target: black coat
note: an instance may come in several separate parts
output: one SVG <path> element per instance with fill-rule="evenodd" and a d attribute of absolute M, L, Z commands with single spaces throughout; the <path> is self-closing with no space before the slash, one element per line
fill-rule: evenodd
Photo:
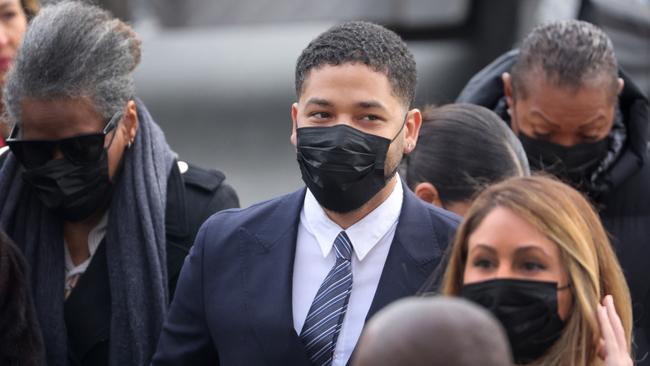
<path fill-rule="evenodd" d="M 623 115 L 623 122 L 626 127 L 627 138 L 620 157 L 606 173 L 604 177 L 610 188 L 606 193 L 597 196 L 595 204 L 606 229 L 611 235 L 614 248 L 617 254 L 627 280 L 633 302 L 635 357 L 641 360 L 650 350 L 650 165 L 647 139 L 650 120 L 648 99 L 621 70 L 620 75 L 625 81 L 624 89 L 619 97 L 619 106 Z M 487 66 L 471 79 L 459 96 L 457 102 L 473 103 L 492 109 L 506 121 L 509 121 L 501 77 L 502 72 L 509 72 L 517 57 L 517 51 L 513 50 L 503 55 Z M 647 355 L 639 365 L 650 365 L 650 355 Z"/>
<path fill-rule="evenodd" d="M 239 207 L 239 200 L 233 188 L 224 183 L 225 175 L 217 170 L 207 170 L 182 162 L 173 165 L 168 178 L 166 212 L 166 242 L 167 266 L 170 300 L 173 296 L 182 265 L 193 243 L 198 230 L 205 220 L 214 213 L 226 209 Z M 66 327 L 68 333 L 69 359 L 72 366 L 87 366 L 108 365 L 108 358 L 111 311 L 110 306 L 111 302 L 104 242 L 98 248 L 86 271 L 65 303 L 64 312 Z M 0 151 L 0 166 L 7 155 Z"/>
<path fill-rule="evenodd" d="M 182 162 L 174 165 L 168 179 L 166 215 L 166 240 L 168 280 L 171 300 L 181 268 L 200 227 L 209 216 L 218 211 L 239 206 L 238 198 L 233 188 L 223 182 L 225 177 L 221 172 L 214 170 L 205 170 Z M 69 352 L 71 366 L 89 366 L 108 365 L 110 324 L 111 314 L 110 305 L 111 301 L 104 242 L 98 248 L 88 268 L 65 303 L 64 313 L 68 335 Z"/>

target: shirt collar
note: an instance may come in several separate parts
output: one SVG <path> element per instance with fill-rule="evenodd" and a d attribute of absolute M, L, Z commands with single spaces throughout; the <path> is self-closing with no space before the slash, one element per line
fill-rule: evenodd
<path fill-rule="evenodd" d="M 371 212 L 359 221 L 351 226 L 345 231 L 351 241 L 355 255 L 361 262 L 365 257 L 375 246 L 379 242 L 396 227 L 403 202 L 403 190 L 401 178 L 397 175 L 397 181 L 393 190 L 387 199 Z M 324 258 L 328 256 L 333 247 L 334 240 L 343 229 L 329 218 L 312 193 L 307 190 L 301 215 L 301 221 L 305 227 L 316 239 Z"/>
<path fill-rule="evenodd" d="M 77 266 L 74 266 L 67 244 L 64 239 L 65 268 L 68 276 L 78 273 L 84 273 L 100 244 L 104 239 L 106 232 L 108 220 L 108 209 L 98 223 L 89 233 L 88 238 L 88 245 L 90 257 Z"/>

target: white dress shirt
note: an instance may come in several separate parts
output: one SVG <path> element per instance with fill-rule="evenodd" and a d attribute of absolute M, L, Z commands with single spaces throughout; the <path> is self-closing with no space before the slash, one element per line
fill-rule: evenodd
<path fill-rule="evenodd" d="M 88 239 L 88 247 L 90 255 L 85 261 L 75 266 L 72 260 L 67 244 L 64 238 L 65 273 L 65 285 L 64 289 L 67 295 L 71 292 L 77 281 L 87 269 L 98 248 L 105 236 L 108 220 L 108 210 L 102 217 L 96 226 L 89 232 Z"/>
<path fill-rule="evenodd" d="M 332 366 L 344 366 L 350 357 L 361 334 L 365 320 L 374 297 L 395 232 L 403 201 L 403 187 L 398 176 L 397 182 L 391 194 L 380 206 L 345 231 L 350 239 L 354 254 L 351 259 L 353 283 L 345 318 L 336 344 Z M 300 334 L 309 310 L 319 288 L 326 276 L 335 264 L 336 258 L 333 248 L 334 240 L 343 229 L 328 217 L 311 192 L 307 190 L 300 217 L 294 267 L 292 301 L 294 329 Z"/>

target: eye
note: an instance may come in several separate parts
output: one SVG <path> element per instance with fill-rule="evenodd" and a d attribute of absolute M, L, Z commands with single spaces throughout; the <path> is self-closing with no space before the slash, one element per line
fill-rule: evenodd
<path fill-rule="evenodd" d="M 582 135 L 581 138 L 584 142 L 595 142 L 599 140 L 599 136 L 597 135 Z"/>
<path fill-rule="evenodd" d="M 319 119 L 317 120 L 327 119 L 331 117 L 330 113 L 326 112 L 312 112 L 314 113 L 310 113 L 309 116 L 310 118 Z"/>
<path fill-rule="evenodd" d="M 18 14 L 14 11 L 6 11 L 2 13 L 0 15 L 4 20 L 10 20 L 14 18 Z"/>
<path fill-rule="evenodd" d="M 493 261 L 492 261 L 486 258 L 478 258 L 473 261 L 473 266 L 477 268 L 485 269 L 489 269 L 497 266 L 496 265 Z"/>
<path fill-rule="evenodd" d="M 362 120 L 369 121 L 374 121 L 383 120 L 382 118 L 376 115 L 371 114 L 363 117 Z"/>
<path fill-rule="evenodd" d="M 540 140 L 549 140 L 552 136 L 552 132 L 543 132 L 533 131 L 533 137 Z"/>
<path fill-rule="evenodd" d="M 525 271 L 530 272 L 534 272 L 547 269 L 546 268 L 543 264 L 542 264 L 536 261 L 524 261 L 521 265 L 522 269 Z"/>

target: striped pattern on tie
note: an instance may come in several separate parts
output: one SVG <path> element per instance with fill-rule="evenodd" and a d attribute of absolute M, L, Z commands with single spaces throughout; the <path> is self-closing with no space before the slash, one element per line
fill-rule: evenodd
<path fill-rule="evenodd" d="M 345 315 L 352 287 L 352 281 L 351 260 L 352 248 L 350 240 L 345 232 L 341 231 L 335 240 L 334 245 L 336 257 L 336 262 L 321 285 L 313 301 L 301 332 L 300 337 L 305 346 L 306 352 L 314 366 L 327 366 L 331 365 L 337 340 Z"/>

